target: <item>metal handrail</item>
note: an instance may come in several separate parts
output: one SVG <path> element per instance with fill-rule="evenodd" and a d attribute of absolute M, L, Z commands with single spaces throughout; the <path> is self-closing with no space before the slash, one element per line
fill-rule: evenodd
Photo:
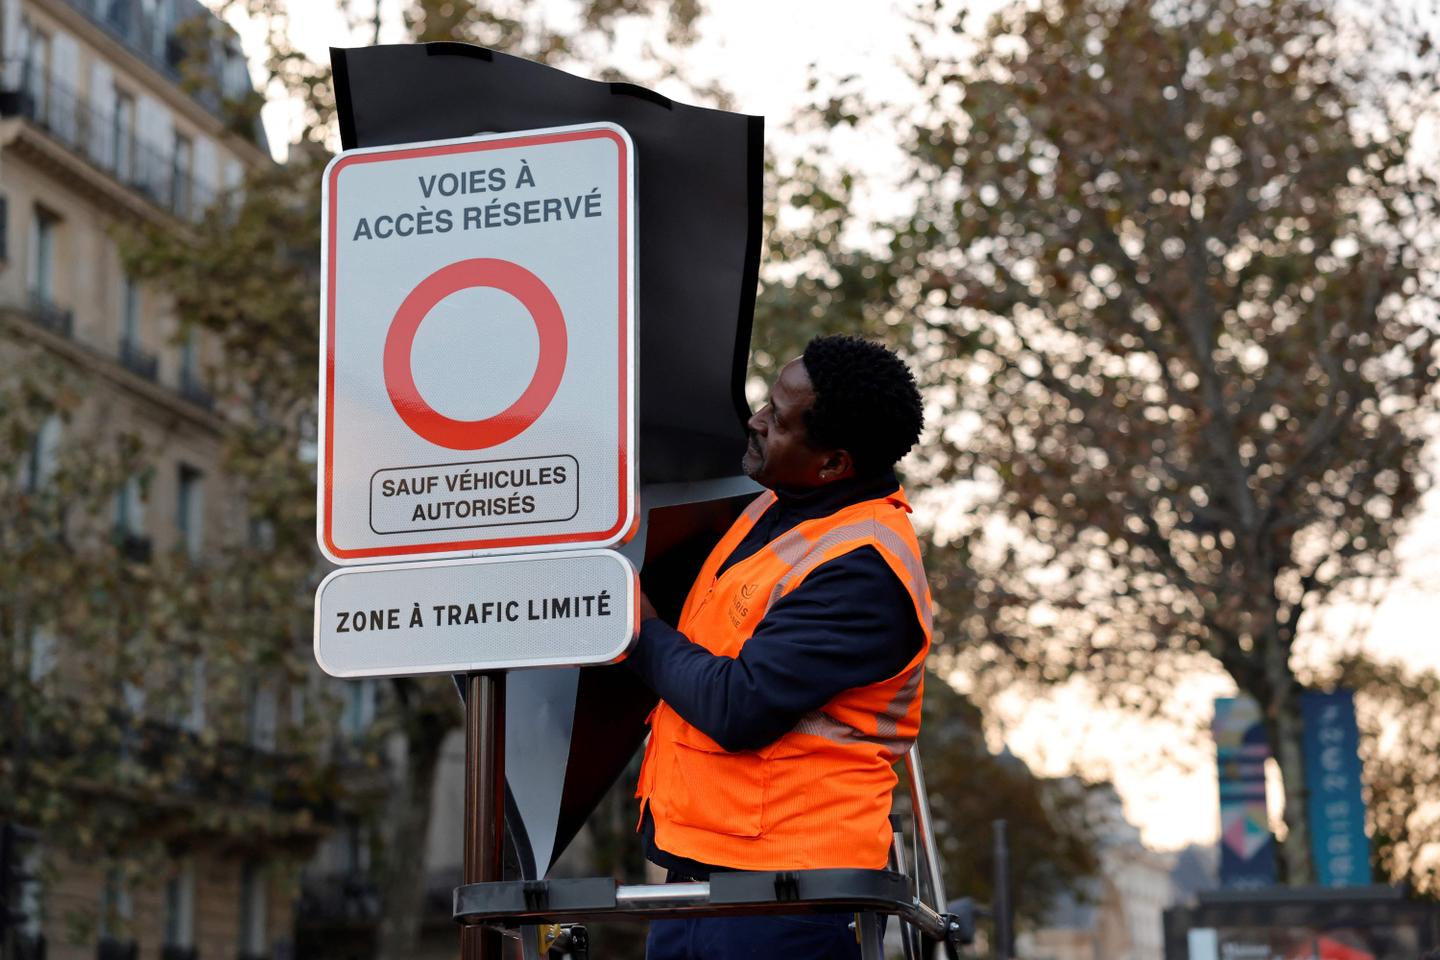
<path fill-rule="evenodd" d="M 122 366 L 139 376 L 152 382 L 158 379 L 158 356 L 154 353 L 145 350 L 132 339 L 122 337 L 119 344 L 118 357 Z"/>
<path fill-rule="evenodd" d="M 181 218 L 195 219 L 217 198 L 213 186 L 192 173 L 175 169 L 175 155 L 161 150 L 129 129 L 127 143 L 117 144 L 114 115 L 103 113 L 89 99 L 51 76 L 38 79 L 26 63 L 19 66 L 20 85 L 0 94 L 0 115 L 25 117 L 95 167 Z M 36 79 L 44 80 L 37 90 Z M 15 69 L 13 60 L 6 68 Z"/>
<path fill-rule="evenodd" d="M 904 759 L 909 776 L 911 803 L 917 840 L 922 849 L 926 863 L 927 877 L 934 900 L 932 905 L 939 910 L 945 909 L 948 902 L 946 898 L 938 848 L 936 843 L 923 771 L 917 744 L 912 744 Z"/>
<path fill-rule="evenodd" d="M 29 296 L 29 315 L 32 321 L 53 333 L 68 338 L 73 337 L 74 329 L 74 312 L 57 304 L 44 292 L 37 290 L 31 290 Z"/>
<path fill-rule="evenodd" d="M 176 84 L 182 84 L 185 79 L 183 68 L 187 53 L 180 36 L 182 25 L 200 18 L 222 24 L 199 0 L 184 0 L 176 18 L 166 23 L 140 4 L 110 0 L 65 0 L 110 34 L 132 53 L 142 58 Z M 242 96 L 250 92 L 232 87 L 226 89 L 224 64 L 212 60 L 205 64 L 220 90 L 208 84 L 188 94 L 211 113 L 223 119 L 223 97 Z"/>
<path fill-rule="evenodd" d="M 206 410 L 213 410 L 215 403 L 215 397 L 212 391 L 201 382 L 197 374 L 182 368 L 179 380 L 179 393 L 186 400 Z"/>

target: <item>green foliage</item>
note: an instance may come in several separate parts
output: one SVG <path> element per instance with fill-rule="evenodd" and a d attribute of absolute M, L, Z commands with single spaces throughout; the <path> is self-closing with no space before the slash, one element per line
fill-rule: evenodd
<path fill-rule="evenodd" d="M 131 477 L 142 476 L 160 449 L 98 424 L 79 373 L 34 348 L 7 343 L 8 371 L 0 391 L 0 414 L 10 461 L 27 467 L 1 475 L 0 631 L 7 641 L 0 698 L 6 742 L 0 804 L 6 818 L 41 828 L 49 845 L 77 856 L 153 856 L 168 844 L 215 832 L 256 839 L 307 837 L 313 829 L 313 809 L 324 793 L 324 765 L 316 762 L 313 744 L 287 743 L 284 755 L 263 758 L 244 748 L 246 681 L 273 664 L 242 615 L 252 599 L 239 595 L 222 559 L 212 566 L 199 565 L 180 552 L 148 557 L 114 526 L 115 503 Z M 198 658 L 204 658 L 212 722 L 202 731 L 184 730 Z M 54 440 L 52 465 L 36 470 L 51 454 L 31 460 L 46 422 L 44 435 Z M 162 822 L 154 818 L 160 808 L 172 811 Z M 258 791 L 275 802 L 254 804 Z"/>
<path fill-rule="evenodd" d="M 982 903 L 993 902 L 994 849 L 992 823 L 1006 820 L 1012 870 L 1012 894 L 1020 918 L 1038 923 L 1058 897 L 1075 891 L 1097 870 L 1097 839 L 1086 802 L 1087 789 L 1077 781 L 1046 781 L 1035 777 L 1017 757 L 992 754 L 985 743 L 981 713 L 970 701 L 932 673 L 926 679 L 920 746 L 948 897 L 969 896 Z"/>
<path fill-rule="evenodd" d="M 772 302 L 884 334 L 909 352 L 930 389 L 935 431 L 919 465 L 928 476 L 961 482 L 978 507 L 960 535 L 929 556 L 946 641 L 973 678 L 981 701 L 1020 680 L 1043 686 L 1084 675 L 1111 707 L 1163 710 L 1181 678 L 1216 663 L 1263 705 L 1286 785 L 1288 836 L 1283 857 L 1293 883 L 1310 877 L 1293 653 L 1309 611 L 1394 567 L 1394 546 L 1428 481 L 1420 455 L 1436 404 L 1436 182 L 1416 143 L 1436 104 L 1435 47 L 1425 32 L 1382 11 L 1344 13 L 1330 0 L 1182 2 L 1055 0 L 1007 5 L 982 29 L 967 34 L 964 23 L 918 22 L 914 45 L 920 107 L 874 105 L 844 84 L 816 112 L 826 122 L 910 129 L 906 187 L 918 198 L 912 216 L 877 226 L 889 249 L 859 254 L 844 243 L 848 187 L 840 172 L 811 173 L 787 203 L 809 216 L 793 248 L 815 238 L 819 262 L 771 295 Z"/>
<path fill-rule="evenodd" d="M 245 636 L 284 637 L 256 658 L 297 673 L 309 669 L 310 596 L 321 569 L 313 547 L 319 308 L 320 178 L 336 141 L 334 97 L 328 64 L 314 62 L 293 46 L 285 0 L 236 0 L 224 6 L 242 10 L 263 27 L 267 37 L 267 93 L 300 103 L 303 128 L 286 164 L 252 170 L 241 192 L 210 212 L 194 233 L 180 234 L 156 227 L 132 232 L 126 246 L 128 269 L 167 290 L 185 327 L 203 329 L 220 340 L 225 358 L 220 384 L 230 415 L 224 466 L 238 501 L 245 503 L 258 548 L 236 550 L 218 575 L 211 603 L 223 602 L 225 635 L 238 645 Z M 380 957 L 413 955 L 424 903 L 424 841 L 441 744 L 462 717 L 448 680 L 394 680 L 382 698 L 373 739 L 403 743 L 404 751 L 390 752 L 379 791 L 339 793 L 348 782 L 330 780 L 331 798 L 375 817 L 382 846 L 376 857 L 383 908 L 376 946 Z M 477 4 L 468 0 L 417 0 L 402 7 L 405 32 L 419 42 L 463 39 L 546 62 L 572 63 L 583 54 L 604 48 L 624 23 L 640 18 L 664 20 L 674 43 L 686 42 L 700 9 L 694 0 L 590 0 L 573 3 L 563 17 L 524 2 Z M 374 26 L 374 5 L 361 3 L 345 7 L 355 26 Z"/>
<path fill-rule="evenodd" d="M 1378 875 L 1406 880 L 1417 893 L 1433 898 L 1440 896 L 1440 813 L 1432 799 L 1440 794 L 1440 702 L 1440 676 L 1433 671 L 1418 672 L 1394 663 L 1379 662 L 1361 654 L 1341 659 L 1331 677 L 1335 685 L 1357 691 L 1357 717 L 1362 735 L 1361 753 L 1364 764 L 1370 830 Z"/>

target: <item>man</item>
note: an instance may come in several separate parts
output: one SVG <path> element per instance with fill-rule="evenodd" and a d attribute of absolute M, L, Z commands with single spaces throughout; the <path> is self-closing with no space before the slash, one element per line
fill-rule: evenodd
<path fill-rule="evenodd" d="M 712 871 L 886 866 L 891 837 L 888 817 L 897 761 L 918 733 L 923 671 L 931 630 L 930 597 L 905 497 L 892 468 L 919 437 L 924 413 L 914 379 L 899 357 L 878 345 L 852 337 L 823 337 L 783 368 L 764 407 L 749 420 L 750 441 L 742 467 L 768 491 L 752 503 L 711 553 L 690 593 L 675 629 L 664 623 L 642 595 L 642 633 L 628 662 L 659 696 L 638 789 L 647 855 L 675 880 L 705 879 Z M 652 925 L 647 953 L 651 960 L 745 956 L 858 957 L 851 915 L 822 915 L 658 921 Z"/>

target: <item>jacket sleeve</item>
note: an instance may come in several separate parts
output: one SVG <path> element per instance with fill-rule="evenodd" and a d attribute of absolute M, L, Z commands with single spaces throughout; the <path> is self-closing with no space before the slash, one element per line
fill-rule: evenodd
<path fill-rule="evenodd" d="M 872 546 L 864 546 L 823 564 L 771 608 L 735 659 L 714 655 L 659 619 L 646 620 L 627 663 L 684 719 L 730 752 L 764 748 L 792 729 L 804 715 L 821 707 L 843 691 L 884 680 L 899 672 L 923 645 L 923 633 L 907 590 Z"/>

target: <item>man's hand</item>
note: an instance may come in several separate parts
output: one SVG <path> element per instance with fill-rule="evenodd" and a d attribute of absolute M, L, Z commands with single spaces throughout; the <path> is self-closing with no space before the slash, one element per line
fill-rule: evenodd
<path fill-rule="evenodd" d="M 658 614 L 648 597 L 642 590 L 640 594 L 640 602 L 641 618 L 642 622 L 649 619 L 658 618 Z"/>

